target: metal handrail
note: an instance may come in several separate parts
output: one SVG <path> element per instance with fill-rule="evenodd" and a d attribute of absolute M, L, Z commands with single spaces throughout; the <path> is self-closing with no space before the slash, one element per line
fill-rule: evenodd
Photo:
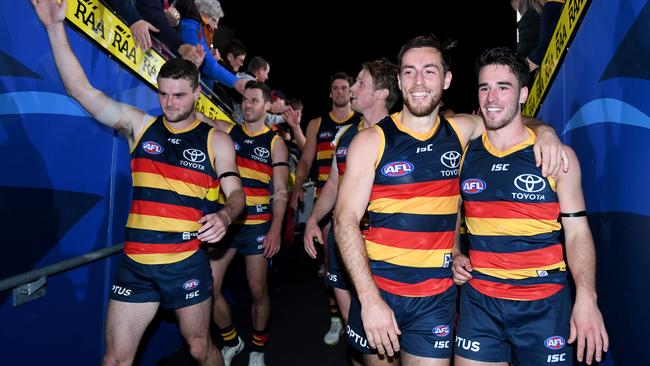
<path fill-rule="evenodd" d="M 122 251 L 124 244 L 122 243 L 110 247 L 104 248 L 75 257 L 64 260 L 38 269 L 33 270 L 14 276 L 0 280 L 0 292 L 3 292 L 36 280 L 40 278 L 63 272 L 76 267 L 116 254 Z"/>

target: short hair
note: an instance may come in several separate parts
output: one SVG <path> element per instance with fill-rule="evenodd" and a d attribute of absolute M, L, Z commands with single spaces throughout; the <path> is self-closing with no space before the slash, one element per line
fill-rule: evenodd
<path fill-rule="evenodd" d="M 345 80 L 348 82 L 349 86 L 353 86 L 354 80 L 351 76 L 344 72 L 338 72 L 334 74 L 330 77 L 329 87 L 331 88 L 335 80 Z"/>
<path fill-rule="evenodd" d="M 228 42 L 228 43 L 224 45 L 222 52 L 223 55 L 226 56 L 229 54 L 231 54 L 235 57 L 246 54 L 246 48 L 243 42 L 237 39 L 233 39 Z"/>
<path fill-rule="evenodd" d="M 296 98 L 291 98 L 288 103 L 290 107 L 294 110 L 302 110 L 304 107 L 303 103 L 300 99 Z"/>
<path fill-rule="evenodd" d="M 404 55 L 408 50 L 416 48 L 432 48 L 438 51 L 441 56 L 443 67 L 443 72 L 447 72 L 451 66 L 448 57 L 448 51 L 455 46 L 455 42 L 451 41 L 446 43 L 441 42 L 435 35 L 426 35 L 424 36 L 418 36 L 407 41 L 401 48 L 398 54 L 397 61 L 398 59 L 398 69 L 401 70 L 402 66 L 402 60 Z"/>
<path fill-rule="evenodd" d="M 362 64 L 362 68 L 369 73 L 373 80 L 375 90 L 387 89 L 389 93 L 386 99 L 386 107 L 390 110 L 398 99 L 399 97 L 399 90 L 397 76 L 399 72 L 398 66 L 383 58 L 378 60 L 373 61 Z"/>
<path fill-rule="evenodd" d="M 271 91 L 269 87 L 269 86 L 264 83 L 259 82 L 255 80 L 250 80 L 245 84 L 245 88 L 246 90 L 251 89 L 258 89 L 262 91 L 262 95 L 265 102 L 270 102 L 271 100 Z"/>
<path fill-rule="evenodd" d="M 195 65 L 191 62 L 179 57 L 177 58 L 172 58 L 163 64 L 158 73 L 158 78 L 182 79 L 186 79 L 191 82 L 192 90 L 199 86 L 199 71 Z"/>
<path fill-rule="evenodd" d="M 267 67 L 268 66 L 268 62 L 263 58 L 259 56 L 254 56 L 249 62 L 248 69 L 247 69 L 249 73 L 253 73 L 257 71 Z"/>
<path fill-rule="evenodd" d="M 519 88 L 527 86 L 530 77 L 528 64 L 525 56 L 508 47 L 496 47 L 484 51 L 478 58 L 476 62 L 476 71 L 477 75 L 484 66 L 491 65 L 501 65 L 509 67 L 510 71 L 515 75 L 519 83 Z"/>
<path fill-rule="evenodd" d="M 219 1 L 217 0 L 194 0 L 194 3 L 200 13 L 207 14 L 216 18 L 220 18 L 224 17 L 224 13 Z"/>

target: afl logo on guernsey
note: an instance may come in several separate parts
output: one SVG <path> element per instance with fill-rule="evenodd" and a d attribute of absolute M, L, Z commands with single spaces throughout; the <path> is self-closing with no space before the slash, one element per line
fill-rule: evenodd
<path fill-rule="evenodd" d="M 336 156 L 338 157 L 342 157 L 347 155 L 347 147 L 339 147 L 336 152 Z"/>
<path fill-rule="evenodd" d="M 183 289 L 187 291 L 193 290 L 194 289 L 199 286 L 200 282 L 198 279 L 193 279 L 186 281 L 183 285 Z"/>
<path fill-rule="evenodd" d="M 514 181 L 514 185 L 520 190 L 529 193 L 535 193 L 543 190 L 546 186 L 545 180 L 536 175 L 532 174 L 522 174 L 517 176 Z"/>
<path fill-rule="evenodd" d="M 328 131 L 324 131 L 319 134 L 319 138 L 324 139 L 329 139 L 333 137 L 333 136 L 332 132 Z"/>
<path fill-rule="evenodd" d="M 449 325 L 438 325 L 432 329 L 432 333 L 437 336 L 439 337 L 443 337 L 447 336 L 450 332 L 450 328 Z"/>
<path fill-rule="evenodd" d="M 561 336 L 553 336 L 548 338 L 544 341 L 544 345 L 549 349 L 554 350 L 558 350 L 562 348 L 563 348 L 566 343 L 565 339 Z"/>
<path fill-rule="evenodd" d="M 234 148 L 237 152 L 238 151 L 242 148 L 241 147 L 237 142 L 233 142 L 234 144 Z"/>
<path fill-rule="evenodd" d="M 461 183 L 461 189 L 464 193 L 469 194 L 476 194 L 481 192 L 486 189 L 486 184 L 483 180 L 476 178 L 472 178 L 466 180 Z"/>
<path fill-rule="evenodd" d="M 144 151 L 150 154 L 155 155 L 161 154 L 164 150 L 163 146 L 155 142 L 151 141 L 146 141 L 141 144 Z"/>
<path fill-rule="evenodd" d="M 407 161 L 399 161 L 393 162 L 387 164 L 382 167 L 381 171 L 382 175 L 389 177 L 398 177 L 402 176 L 407 175 L 413 172 L 414 168 L 413 164 Z"/>

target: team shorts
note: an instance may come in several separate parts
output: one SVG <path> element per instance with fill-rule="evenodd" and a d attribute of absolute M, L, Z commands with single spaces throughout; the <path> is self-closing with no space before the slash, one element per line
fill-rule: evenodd
<path fill-rule="evenodd" d="M 209 298 L 212 294 L 212 281 L 211 270 L 206 249 L 200 248 L 188 258 L 175 263 L 150 265 L 136 262 L 123 253 L 121 263 L 110 291 L 110 298 L 117 301 L 137 303 L 154 302 L 159 302 L 162 307 L 170 309 L 178 309 L 199 303 Z"/>
<path fill-rule="evenodd" d="M 455 353 L 464 358 L 477 361 L 492 362 L 511 362 L 514 366 L 558 365 L 572 365 L 573 354 L 567 342 L 571 315 L 571 300 L 569 290 L 566 286 L 561 290 L 548 298 L 532 301 L 509 300 L 490 297 L 482 294 L 467 283 L 461 288 L 459 321 L 455 341 Z"/>
<path fill-rule="evenodd" d="M 350 281 L 346 270 L 338 249 L 334 235 L 333 224 L 329 231 L 327 247 L 327 269 L 326 282 L 329 286 L 345 290 L 350 290 Z"/>
<path fill-rule="evenodd" d="M 447 359 L 451 357 L 452 347 L 453 322 L 456 311 L 456 299 L 457 291 L 456 286 L 452 286 L 441 294 L 427 297 L 407 297 L 396 295 L 380 290 L 381 295 L 384 300 L 393 311 L 401 334 L 399 338 L 400 349 L 412 355 L 421 357 Z M 349 323 L 346 329 L 349 344 L 358 351 L 367 354 L 376 353 L 376 350 L 369 348 L 361 317 L 361 307 L 357 297 L 352 297 L 349 318 Z"/>
<path fill-rule="evenodd" d="M 271 222 L 265 222 L 267 223 L 252 225 L 234 224 L 229 227 L 226 236 L 222 239 L 221 243 L 226 243 L 228 247 L 237 249 L 238 253 L 246 256 L 251 255 L 259 255 L 264 253 L 264 239 L 270 228 Z"/>

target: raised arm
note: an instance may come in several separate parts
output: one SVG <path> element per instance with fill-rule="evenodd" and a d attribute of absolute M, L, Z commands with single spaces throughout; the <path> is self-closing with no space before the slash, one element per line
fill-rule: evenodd
<path fill-rule="evenodd" d="M 49 38 L 55 63 L 67 92 L 74 98 L 99 122 L 120 131 L 125 134 L 131 143 L 143 125 L 145 113 L 137 108 L 116 101 L 110 98 L 90 84 L 84 71 L 69 45 L 64 25 L 66 4 L 65 0 L 58 4 L 56 0 L 31 0 L 39 18 L 45 27 Z"/>
<path fill-rule="evenodd" d="M 334 216 L 335 237 L 344 263 L 357 292 L 361 305 L 361 315 L 369 346 L 377 349 L 379 354 L 386 354 L 390 356 L 399 351 L 398 335 L 400 332 L 393 312 L 383 299 L 372 277 L 370 269 L 364 240 L 359 227 L 360 222 L 367 208 L 374 180 L 374 172 L 381 143 L 379 134 L 375 128 L 369 128 L 358 133 L 353 140 L 348 150 L 346 161 L 346 170 L 338 194 Z"/>
<path fill-rule="evenodd" d="M 304 196 L 304 190 L 302 186 L 308 176 L 316 154 L 317 140 L 317 134 L 320 124 L 320 118 L 317 118 L 310 121 L 307 128 L 306 141 L 302 150 L 302 154 L 297 166 L 296 173 L 296 179 L 291 198 L 291 202 L 292 208 L 297 209 Z"/>
<path fill-rule="evenodd" d="M 294 138 L 299 149 L 302 151 L 306 142 L 306 138 L 300 126 L 300 112 L 294 110 L 290 107 L 282 114 L 287 123 L 291 127 L 293 134 Z"/>
<path fill-rule="evenodd" d="M 266 235 L 264 241 L 264 257 L 270 258 L 276 254 L 280 249 L 282 225 L 287 205 L 287 186 L 289 170 L 288 163 L 288 150 L 283 140 L 277 135 L 272 144 L 272 151 L 273 173 L 272 177 L 274 190 L 272 204 L 272 222 L 269 231 Z"/>
<path fill-rule="evenodd" d="M 197 238 L 205 242 L 214 243 L 219 241 L 225 235 L 228 226 L 236 217 L 240 215 L 244 207 L 245 202 L 245 198 L 235 159 L 235 154 L 234 145 L 229 135 L 217 130 L 213 130 L 212 140 L 210 140 L 211 148 L 215 155 L 214 164 L 218 176 L 220 180 L 220 188 L 226 197 L 226 202 L 223 208 L 217 212 L 208 214 L 203 217 L 198 221 L 204 225 L 199 229 L 199 234 Z"/>
<path fill-rule="evenodd" d="M 560 212 L 570 217 L 562 217 L 562 222 L 566 244 L 566 255 L 568 263 L 576 288 L 576 297 L 571 317 L 569 343 L 577 342 L 577 355 L 578 361 L 582 362 L 584 358 L 588 365 L 594 360 L 601 362 L 603 351 L 607 351 L 609 344 L 608 335 L 605 328 L 602 316 L 597 304 L 597 297 L 595 275 L 595 252 L 593 240 L 585 212 L 585 204 L 582 191 L 580 166 L 574 151 L 570 147 L 565 147 L 572 169 L 568 172 L 561 172 L 557 179 L 557 192 L 560 203 Z"/>
<path fill-rule="evenodd" d="M 319 196 L 314 205 L 311 213 L 306 222 L 303 239 L 305 251 L 313 258 L 316 258 L 317 252 L 313 242 L 316 238 L 320 244 L 324 245 L 321 230 L 318 224 L 334 207 L 337 198 L 338 190 L 338 184 L 339 176 L 336 161 L 336 159 L 333 159 L 329 176 Z"/>

